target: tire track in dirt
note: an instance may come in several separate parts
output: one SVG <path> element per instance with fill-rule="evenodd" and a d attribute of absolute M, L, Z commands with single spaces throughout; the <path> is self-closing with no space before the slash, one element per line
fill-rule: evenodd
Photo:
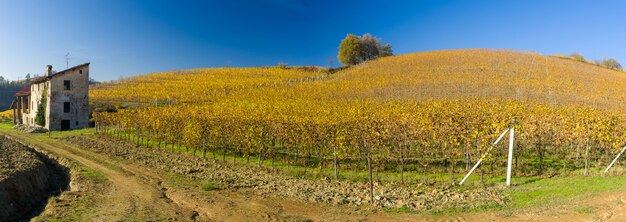
<path fill-rule="evenodd" d="M 99 209 L 90 216 L 89 221 L 159 221 L 166 220 L 189 221 L 322 221 L 353 221 L 357 220 L 370 221 L 623 221 L 626 217 L 626 192 L 617 192 L 600 195 L 581 202 L 541 209 L 472 213 L 444 216 L 435 216 L 408 214 L 390 214 L 379 211 L 355 211 L 355 207 L 329 206 L 275 198 L 264 198 L 229 190 L 203 192 L 198 189 L 179 188 L 169 183 L 163 172 L 133 163 L 121 162 L 103 154 L 79 148 L 75 145 L 56 140 L 45 140 L 39 137 L 0 130 L 0 133 L 22 142 L 30 141 L 31 144 L 74 160 L 105 175 L 112 183 L 111 191 L 105 194 L 105 201 L 99 204 Z M 592 206 L 594 210 L 589 213 L 578 213 L 572 208 Z"/>
<path fill-rule="evenodd" d="M 91 155 L 87 152 L 60 142 L 52 141 L 43 141 L 34 137 L 29 137 L 22 135 L 11 133 L 1 132 L 6 136 L 24 142 L 30 141 L 32 145 L 58 154 L 67 158 L 72 159 L 88 167 L 101 173 L 111 182 L 112 186 L 109 192 L 105 194 L 104 203 L 100 203 L 100 208 L 92 215 L 91 221 L 142 220 L 150 221 L 159 220 L 176 220 L 191 221 L 204 218 L 197 218 L 197 213 L 190 209 L 179 206 L 171 200 L 166 197 L 163 192 L 149 182 L 147 183 L 141 177 L 111 163 L 106 161 L 106 157 L 95 155 Z"/>
<path fill-rule="evenodd" d="M 242 193 L 232 190 L 223 190 L 203 192 L 198 189 L 179 188 L 167 182 L 163 172 L 133 163 L 124 163 L 106 155 L 83 149 L 75 145 L 56 140 L 47 139 L 34 135 L 27 135 L 10 131 L 0 130 L 1 134 L 46 150 L 76 161 L 105 175 L 112 182 L 111 192 L 104 194 L 105 200 L 94 214 L 90 215 L 89 221 L 160 221 L 165 220 L 188 221 L 336 221 L 415 221 L 420 219 L 414 215 L 406 216 L 392 215 L 349 207 L 330 206 L 312 203 L 276 198 L 260 197 Z"/>
<path fill-rule="evenodd" d="M 335 221 L 350 218 L 365 218 L 361 215 L 351 216 L 334 210 L 296 201 L 282 200 L 278 201 L 242 195 L 236 192 L 228 191 L 210 192 L 210 195 L 200 195 L 198 190 L 175 189 L 171 187 L 163 180 L 162 172 L 144 167 L 122 163 L 104 155 L 89 151 L 61 141 L 48 140 L 44 141 L 36 136 L 21 135 L 17 133 L 0 131 L 0 133 L 13 139 L 27 143 L 76 161 L 90 168 L 100 172 L 112 183 L 111 191 L 105 194 L 105 202 L 99 203 L 100 207 L 94 214 L 90 215 L 89 221 L 126 221 L 130 220 L 145 221 L 169 220 L 188 221 L 285 221 L 331 220 Z"/>
<path fill-rule="evenodd" d="M 307 203 L 278 199 L 259 198 L 252 196 L 245 196 L 233 191 L 213 191 L 204 195 L 197 189 L 192 190 L 188 189 L 174 188 L 169 184 L 163 176 L 163 172 L 134 164 L 129 164 L 112 161 L 105 155 L 78 148 L 71 144 L 66 144 L 59 141 L 57 145 L 66 149 L 70 149 L 78 153 L 83 156 L 100 160 L 118 167 L 126 173 L 134 176 L 152 184 L 160 190 L 165 198 L 184 208 L 192 210 L 192 218 L 196 218 L 196 214 L 203 220 L 228 221 L 280 221 L 335 220 L 342 220 L 336 216 L 338 215 L 346 220 L 346 214 Z M 351 217 L 354 218 L 362 218 L 362 216 Z"/>

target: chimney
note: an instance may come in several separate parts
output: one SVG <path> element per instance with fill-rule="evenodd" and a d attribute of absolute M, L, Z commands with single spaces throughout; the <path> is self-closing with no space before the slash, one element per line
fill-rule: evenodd
<path fill-rule="evenodd" d="M 52 71 L 52 67 L 51 65 L 47 65 L 46 68 L 46 76 L 49 76 L 53 74 Z"/>

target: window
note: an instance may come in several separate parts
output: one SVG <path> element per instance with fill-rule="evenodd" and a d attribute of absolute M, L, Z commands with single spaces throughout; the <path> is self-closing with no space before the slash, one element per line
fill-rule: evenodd
<path fill-rule="evenodd" d="M 77 121 L 75 121 L 75 125 L 78 126 L 79 122 Z"/>
<path fill-rule="evenodd" d="M 82 74 L 84 72 L 81 70 L 79 70 L 79 74 Z"/>
<path fill-rule="evenodd" d="M 70 90 L 70 80 L 64 80 L 64 90 Z"/>
<path fill-rule="evenodd" d="M 64 113 L 69 113 L 70 111 L 70 102 L 64 102 Z"/>

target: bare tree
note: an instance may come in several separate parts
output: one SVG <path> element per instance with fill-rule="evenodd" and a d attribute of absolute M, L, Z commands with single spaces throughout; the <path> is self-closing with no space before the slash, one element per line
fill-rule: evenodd
<path fill-rule="evenodd" d="M 328 68 L 332 68 L 334 64 L 334 60 L 333 56 L 329 56 L 327 59 L 327 62 Z"/>

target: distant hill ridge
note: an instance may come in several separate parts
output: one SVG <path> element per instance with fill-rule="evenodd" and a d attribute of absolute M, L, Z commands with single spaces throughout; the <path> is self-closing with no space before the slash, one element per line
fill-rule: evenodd
<path fill-rule="evenodd" d="M 529 100 L 547 104 L 576 104 L 601 108 L 624 110 L 626 106 L 626 77 L 625 73 L 582 62 L 543 55 L 531 52 L 509 50 L 466 49 L 462 50 L 447 50 L 413 53 L 384 58 L 364 63 L 340 73 L 338 79 L 363 87 L 360 93 L 368 96 L 423 99 L 449 99 L 469 96 L 473 97 L 502 98 L 520 100 Z M 368 84 L 372 82 L 379 84 Z"/>
<path fill-rule="evenodd" d="M 380 99 L 415 99 L 419 100 L 440 99 L 455 99 L 465 97 L 524 100 L 553 105 L 563 104 L 587 106 L 605 109 L 626 110 L 626 74 L 590 64 L 526 51 L 479 49 L 464 49 L 462 50 L 444 50 L 413 53 L 381 58 L 348 68 L 329 75 L 321 69 L 287 69 L 278 67 L 270 68 L 211 68 L 157 73 L 128 78 L 118 84 L 106 84 L 95 87 L 93 95 L 97 98 L 105 98 L 120 101 L 152 101 L 156 99 L 186 101 L 199 92 L 212 92 L 233 90 L 248 85 L 283 84 L 287 81 L 314 77 L 320 80 L 313 84 L 298 85 L 298 90 L 331 91 L 320 96 L 328 97 Z M 195 86 L 202 86 L 195 90 L 187 90 Z M 262 73 L 271 71 L 275 76 Z"/>

